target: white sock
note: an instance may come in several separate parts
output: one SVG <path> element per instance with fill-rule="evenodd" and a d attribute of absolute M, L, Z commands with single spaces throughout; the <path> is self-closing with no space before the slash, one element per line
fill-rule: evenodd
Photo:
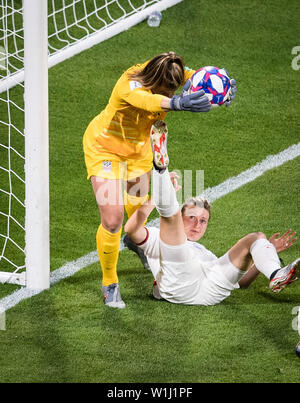
<path fill-rule="evenodd" d="M 166 169 L 162 172 L 160 172 L 153 168 L 153 188 L 154 200 L 156 208 L 161 217 L 170 217 L 174 215 L 180 209 L 179 204 L 176 197 L 176 192 L 174 188 L 170 178 L 168 169 Z"/>
<path fill-rule="evenodd" d="M 266 239 L 262 238 L 257 240 L 251 245 L 250 250 L 254 263 L 258 270 L 262 273 L 269 279 L 274 271 L 280 269 L 280 261 L 276 249 L 273 244 Z"/>

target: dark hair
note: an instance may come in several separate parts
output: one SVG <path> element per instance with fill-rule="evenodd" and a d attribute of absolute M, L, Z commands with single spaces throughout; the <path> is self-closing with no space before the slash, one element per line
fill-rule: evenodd
<path fill-rule="evenodd" d="M 178 55 L 174 52 L 168 52 L 156 56 L 150 60 L 142 70 L 137 70 L 130 74 L 131 79 L 139 82 L 147 89 L 152 89 L 161 87 L 165 87 L 171 90 L 177 90 L 180 86 L 184 84 L 184 62 L 181 56 Z"/>

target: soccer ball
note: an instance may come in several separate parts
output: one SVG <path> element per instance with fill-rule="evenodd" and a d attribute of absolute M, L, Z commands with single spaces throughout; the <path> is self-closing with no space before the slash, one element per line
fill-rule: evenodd
<path fill-rule="evenodd" d="M 229 96 L 230 84 L 230 79 L 227 72 L 224 68 L 219 68 L 211 66 L 207 66 L 199 69 L 195 72 L 191 78 L 192 85 L 189 92 L 194 92 L 199 91 L 203 89 L 207 95 L 211 103 L 212 107 L 217 107 L 223 104 L 227 100 Z"/>

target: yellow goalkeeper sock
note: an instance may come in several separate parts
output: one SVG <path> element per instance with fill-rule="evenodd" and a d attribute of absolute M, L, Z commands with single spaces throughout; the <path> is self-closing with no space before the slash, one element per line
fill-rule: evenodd
<path fill-rule="evenodd" d="M 128 218 L 142 205 L 147 201 L 148 197 L 148 195 L 140 197 L 134 196 L 131 195 L 124 191 L 124 200 L 125 208 Z M 146 222 L 147 221 L 145 221 L 144 226 Z"/>
<path fill-rule="evenodd" d="M 117 233 L 112 233 L 108 231 L 100 223 L 97 233 L 96 237 L 97 249 L 100 262 L 102 270 L 102 283 L 105 287 L 113 283 L 118 283 L 117 268 L 117 264 L 119 253 L 121 235 L 122 231 L 122 226 Z"/>

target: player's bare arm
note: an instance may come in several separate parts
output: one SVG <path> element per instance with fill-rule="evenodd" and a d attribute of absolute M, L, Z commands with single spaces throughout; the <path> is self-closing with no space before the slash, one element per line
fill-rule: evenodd
<path fill-rule="evenodd" d="M 146 230 L 144 224 L 155 207 L 154 199 L 151 196 L 143 205 L 138 208 L 128 220 L 125 225 L 124 229 L 134 243 L 138 244 L 144 241 L 146 237 Z M 176 192 L 182 187 L 177 182 L 178 176 L 175 172 L 170 172 L 169 175 Z"/>
<path fill-rule="evenodd" d="M 138 208 L 128 220 L 124 228 L 125 232 L 129 235 L 131 240 L 137 244 L 143 242 L 146 237 L 146 230 L 144 224 L 155 207 L 154 201 L 150 197 L 143 205 Z"/>

